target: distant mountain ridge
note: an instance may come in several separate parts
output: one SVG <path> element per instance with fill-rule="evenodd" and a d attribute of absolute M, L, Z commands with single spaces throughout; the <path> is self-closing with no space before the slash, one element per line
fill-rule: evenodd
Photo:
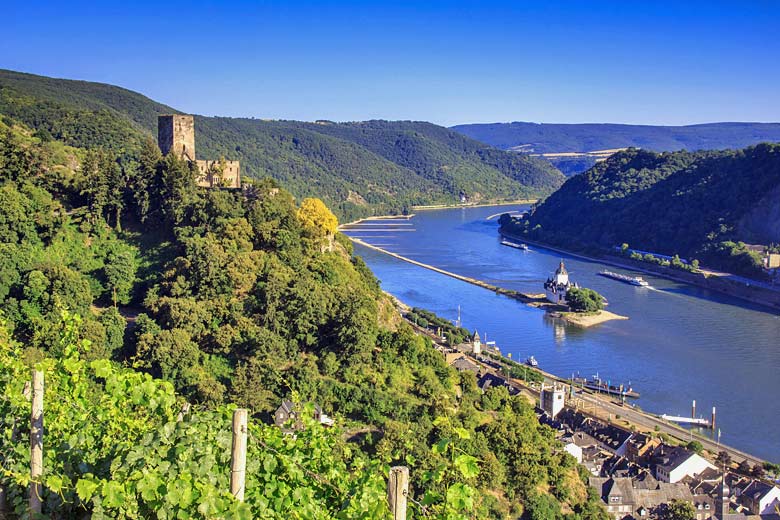
<path fill-rule="evenodd" d="M 521 122 L 506 123 L 470 124 L 452 126 L 453 129 L 471 138 L 502 149 L 510 149 L 521 146 L 526 146 L 524 151 L 536 153 L 575 152 L 586 152 L 608 149 L 635 147 L 655 151 L 702 150 L 742 148 L 762 142 L 780 142 L 780 123 L 722 122 L 680 126 L 629 125 L 625 124 L 552 124 Z"/>
<path fill-rule="evenodd" d="M 502 149 L 531 154 L 558 154 L 568 152 L 578 153 L 627 148 L 640 148 L 652 151 L 688 151 L 742 148 L 764 142 L 780 142 L 780 123 L 750 123 L 734 122 L 712 123 L 683 126 L 667 126 L 608 124 L 544 124 L 524 122 L 475 124 L 457 125 L 453 129 L 471 138 Z M 595 157 L 583 154 L 578 156 L 562 156 L 546 157 L 550 162 L 568 176 L 586 171 L 598 161 Z"/>
<path fill-rule="evenodd" d="M 462 193 L 472 201 L 494 201 L 545 196 L 559 187 L 566 178 L 545 160 L 503 151 L 473 140 L 449 129 L 428 123 L 407 121 L 373 121 L 353 123 L 308 122 L 196 116 L 196 154 L 201 157 L 223 157 L 241 161 L 244 176 L 257 178 L 269 176 L 278 180 L 297 197 L 318 196 L 344 220 L 376 214 L 400 212 L 413 205 L 457 203 Z M 136 92 L 107 84 L 52 78 L 0 69 L 0 113 L 67 144 L 79 147 L 103 147 L 117 152 L 139 149 L 143 139 L 156 135 L 157 115 L 179 111 Z"/>

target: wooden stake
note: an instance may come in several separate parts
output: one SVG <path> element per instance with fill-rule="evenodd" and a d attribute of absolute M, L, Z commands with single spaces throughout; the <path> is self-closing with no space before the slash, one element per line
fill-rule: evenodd
<path fill-rule="evenodd" d="M 234 411 L 232 426 L 233 430 L 232 447 L 231 478 L 231 492 L 237 500 L 244 501 L 246 462 L 247 440 L 247 422 L 248 410 L 239 408 Z"/>
<path fill-rule="evenodd" d="M 177 417 L 177 422 L 182 422 L 184 418 L 184 416 L 188 414 L 191 407 L 191 404 L 188 402 L 183 403 L 183 404 Z"/>
<path fill-rule="evenodd" d="M 391 467 L 388 483 L 388 501 L 393 520 L 406 520 L 409 477 L 409 468 L 401 466 Z"/>
<path fill-rule="evenodd" d="M 40 480 L 43 472 L 43 408 L 44 386 L 44 375 L 42 371 L 34 370 L 32 374 L 32 396 L 30 442 L 30 456 L 31 480 L 29 488 L 29 501 L 30 517 L 34 518 L 42 513 L 41 490 Z"/>

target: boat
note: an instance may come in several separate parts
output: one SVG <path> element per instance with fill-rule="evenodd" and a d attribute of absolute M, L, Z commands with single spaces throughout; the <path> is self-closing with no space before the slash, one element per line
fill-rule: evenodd
<path fill-rule="evenodd" d="M 538 362 L 535 358 L 534 356 L 529 356 L 526 361 L 526 364 L 532 367 L 538 367 Z"/>
<path fill-rule="evenodd" d="M 598 273 L 602 276 L 620 281 L 636 286 L 644 287 L 648 287 L 650 284 L 641 277 L 637 276 L 633 277 L 613 272 L 606 270 L 604 270 Z"/>
<path fill-rule="evenodd" d="M 609 381 L 605 381 L 596 374 L 592 379 L 577 377 L 573 379 L 574 385 L 602 393 L 624 397 L 634 398 L 635 399 L 640 397 L 640 394 L 634 390 L 630 385 L 612 385 Z"/>
<path fill-rule="evenodd" d="M 502 239 L 500 243 L 503 245 L 523 250 L 529 250 L 529 248 L 526 244 L 522 243 L 517 243 L 504 239 Z"/>

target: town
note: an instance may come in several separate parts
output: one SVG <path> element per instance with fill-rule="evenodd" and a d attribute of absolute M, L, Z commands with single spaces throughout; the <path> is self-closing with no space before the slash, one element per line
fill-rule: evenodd
<path fill-rule="evenodd" d="M 588 408 L 576 387 L 547 374 L 542 377 L 529 377 L 530 373 L 540 375 L 539 369 L 523 366 L 524 380 L 510 376 L 519 364 L 504 357 L 495 345 L 483 343 L 477 331 L 469 341 L 452 346 L 429 329 L 411 324 L 430 337 L 449 365 L 461 372 L 473 372 L 479 388 L 485 393 L 491 388 L 504 388 L 509 394 L 534 399 L 538 421 L 553 428 L 564 449 L 589 471 L 589 484 L 600 496 L 608 512 L 615 520 L 653 518 L 675 518 L 669 514 L 676 504 L 685 503 L 693 507 L 696 520 L 780 519 L 780 488 L 766 477 L 766 469 L 761 461 L 733 458 L 739 453 L 725 447 L 712 458 L 707 458 L 701 442 L 693 440 L 684 444 L 656 426 L 655 430 L 642 432 L 634 425 L 617 425 L 620 415 L 608 415 L 606 419 L 598 413 L 596 400 L 591 398 Z M 770 464 L 770 468 L 776 473 L 778 468 Z"/>

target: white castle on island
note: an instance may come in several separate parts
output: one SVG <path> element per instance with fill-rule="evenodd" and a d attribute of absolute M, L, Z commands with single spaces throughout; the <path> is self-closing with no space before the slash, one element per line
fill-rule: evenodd
<path fill-rule="evenodd" d="M 551 302 L 562 305 L 567 305 L 566 297 L 569 289 L 578 288 L 578 285 L 569 279 L 569 275 L 562 259 L 553 277 L 549 278 L 544 284 L 546 298 Z"/>

